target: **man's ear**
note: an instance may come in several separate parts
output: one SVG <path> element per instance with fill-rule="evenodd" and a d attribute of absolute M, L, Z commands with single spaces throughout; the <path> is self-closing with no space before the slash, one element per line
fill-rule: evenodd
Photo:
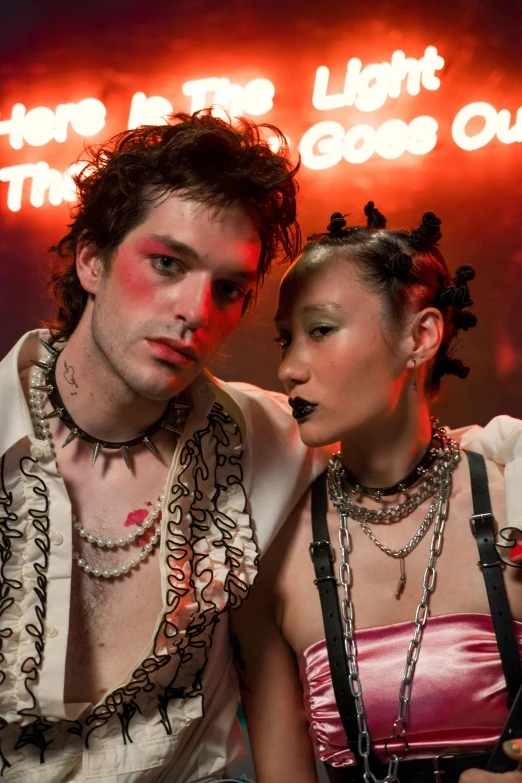
<path fill-rule="evenodd" d="M 104 273 L 104 264 L 99 249 L 92 243 L 84 243 L 80 242 L 77 249 L 76 258 L 76 268 L 79 280 L 84 290 L 90 294 L 96 294 L 102 277 Z"/>
<path fill-rule="evenodd" d="M 435 356 L 442 341 L 444 330 L 444 320 L 441 311 L 436 308 L 426 308 L 417 314 L 411 326 L 411 337 L 413 340 L 413 353 L 406 363 L 406 367 L 412 369 L 415 365 L 418 367 L 431 361 Z"/>

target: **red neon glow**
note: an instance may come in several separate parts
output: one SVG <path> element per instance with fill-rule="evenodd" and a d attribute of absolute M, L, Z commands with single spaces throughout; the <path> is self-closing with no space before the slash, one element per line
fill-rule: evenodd
<path fill-rule="evenodd" d="M 39 106 L 27 111 L 24 104 L 18 103 L 13 106 L 10 119 L 0 122 L 0 135 L 8 135 L 10 144 L 13 149 L 22 149 L 24 142 L 32 146 L 44 146 L 54 139 L 59 142 L 65 141 L 67 137 L 67 131 L 69 123 L 74 131 L 79 135 L 87 137 L 95 135 L 101 131 L 105 125 L 106 109 L 102 102 L 94 98 L 88 98 L 76 104 L 60 104 L 54 111 L 47 107 Z"/>
<path fill-rule="evenodd" d="M 182 87 L 183 94 L 191 98 L 190 113 L 212 105 L 216 105 L 215 114 L 220 114 L 220 106 L 233 117 L 238 117 L 245 113 L 253 116 L 257 116 L 267 113 L 273 106 L 273 100 L 275 93 L 275 88 L 272 82 L 266 79 L 255 79 L 243 86 L 231 83 L 228 78 L 211 77 L 187 82 Z"/>
<path fill-rule="evenodd" d="M 376 130 L 369 125 L 363 124 L 354 126 L 347 131 L 339 122 L 325 121 L 316 124 L 305 133 L 301 141 L 300 148 L 303 165 L 316 170 L 328 168 L 337 164 L 344 158 L 348 163 L 359 164 L 364 163 L 375 154 L 386 159 L 395 159 L 407 152 L 417 155 L 427 154 L 436 146 L 437 138 L 438 124 L 434 118 L 427 116 L 422 116 L 414 119 L 408 124 L 400 120 L 388 120 Z"/>
<path fill-rule="evenodd" d="M 460 148 L 469 151 L 476 150 L 486 145 L 496 137 L 504 144 L 509 144 L 522 141 L 522 106 L 518 109 L 514 125 L 511 127 L 511 113 L 507 110 L 497 111 L 492 105 L 484 102 L 478 102 L 469 104 L 461 109 L 455 118 L 452 128 L 453 139 Z M 482 127 L 477 133 L 468 132 L 468 125 L 470 121 L 479 117 L 483 122 Z"/>
<path fill-rule="evenodd" d="M 330 72 L 328 66 L 320 66 L 317 70 L 312 101 L 315 108 L 319 110 L 326 110 L 355 105 L 362 112 L 372 112 L 382 107 L 388 98 L 398 98 L 404 82 L 409 95 L 419 95 L 421 85 L 427 90 L 438 90 L 441 83 L 435 72 L 444 68 L 444 61 L 434 46 L 428 46 L 422 59 L 407 58 L 402 50 L 394 51 L 390 63 L 371 64 L 364 67 L 361 60 L 357 58 L 351 58 L 347 64 L 344 93 L 327 95 Z"/>
<path fill-rule="evenodd" d="M 325 120 L 311 125 L 294 144 L 299 147 L 304 167 L 314 170 L 327 169 L 344 162 L 360 166 L 375 156 L 388 160 L 395 160 L 406 154 L 422 156 L 431 152 L 438 143 L 439 123 L 433 116 L 421 115 L 407 121 L 387 116 L 379 122 L 356 122 L 354 110 L 367 114 L 381 109 L 389 99 L 396 99 L 405 94 L 416 97 L 422 90 L 437 91 L 441 85 L 439 73 L 445 65 L 435 46 L 427 46 L 419 60 L 408 56 L 400 49 L 393 52 L 389 62 L 363 64 L 361 59 L 354 57 L 347 62 L 343 92 L 329 94 L 330 70 L 324 64 L 316 70 L 311 103 L 319 111 L 337 110 L 353 106 L 349 121 Z M 0 136 L 6 136 L 11 147 L 18 151 L 25 146 L 41 147 L 54 141 L 61 144 L 74 134 L 85 137 L 96 136 L 105 126 L 107 109 L 99 99 L 88 97 L 76 103 L 60 103 L 54 108 L 38 106 L 29 109 L 22 103 L 15 103 L 9 117 L 0 120 Z M 191 105 L 183 108 L 193 112 L 212 104 L 215 115 L 225 112 L 236 118 L 245 114 L 258 117 L 273 109 L 276 89 L 272 81 L 258 77 L 241 86 L 225 77 L 212 76 L 185 82 L 181 88 Z M 0 181 L 7 184 L 7 208 L 14 212 L 21 210 L 25 192 L 32 207 L 39 208 L 46 203 L 57 205 L 77 198 L 72 176 L 85 164 L 75 164 L 65 171 L 50 166 L 46 161 L 25 162 L 0 168 Z M 496 140 L 504 144 L 522 143 L 522 106 L 514 118 L 508 109 L 498 110 L 488 102 L 475 102 L 464 106 L 454 118 L 451 131 L 454 144 L 466 151 L 476 150 Z M 128 129 L 145 124 L 162 124 L 173 110 L 173 103 L 162 95 L 148 95 L 138 90 L 132 97 L 128 117 Z M 280 144 L 276 137 L 267 139 L 272 149 L 277 150 Z"/>

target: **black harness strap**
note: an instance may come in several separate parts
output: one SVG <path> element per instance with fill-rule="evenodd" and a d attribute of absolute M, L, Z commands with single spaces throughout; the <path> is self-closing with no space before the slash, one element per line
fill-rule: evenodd
<path fill-rule="evenodd" d="M 503 671 L 507 688 L 507 704 L 511 706 L 522 684 L 522 664 L 510 608 L 507 598 L 502 571 L 503 565 L 495 546 L 496 526 L 492 511 L 485 458 L 480 454 L 468 450 L 467 454 L 469 463 L 474 514 L 470 520 L 470 526 L 477 543 L 479 554 L 479 565 L 482 570 Z"/>

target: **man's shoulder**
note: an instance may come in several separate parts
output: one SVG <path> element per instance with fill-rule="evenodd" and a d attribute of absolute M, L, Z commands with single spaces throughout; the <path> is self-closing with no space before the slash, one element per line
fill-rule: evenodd
<path fill-rule="evenodd" d="M 268 427 L 272 434 L 279 431 L 286 436 L 290 433 L 298 434 L 298 423 L 293 419 L 287 396 L 282 393 L 261 388 L 246 382 L 227 382 L 217 381 L 220 390 L 232 400 L 241 412 L 248 434 L 252 434 L 254 429 L 256 436 L 261 429 Z"/>
<path fill-rule="evenodd" d="M 506 415 L 495 416 L 484 428 L 477 425 L 460 428 L 451 432 L 452 436 L 458 440 L 462 448 L 481 453 L 488 459 L 505 465 L 515 460 L 522 459 L 522 420 Z"/>
<path fill-rule="evenodd" d="M 291 410 L 288 404 L 288 397 L 283 393 L 262 388 L 246 382 L 231 382 L 219 381 L 220 386 L 232 397 L 240 404 L 247 406 L 263 406 L 270 410 L 274 409 L 281 410 L 290 417 L 291 415 Z"/>

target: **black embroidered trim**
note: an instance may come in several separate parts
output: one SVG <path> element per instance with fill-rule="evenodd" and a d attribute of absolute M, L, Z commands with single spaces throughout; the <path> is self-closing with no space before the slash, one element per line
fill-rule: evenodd
<path fill-rule="evenodd" d="M 83 724 L 78 720 L 73 721 L 66 721 L 72 724 L 67 730 L 69 734 L 76 736 L 82 737 L 83 733 Z"/>
<path fill-rule="evenodd" d="M 49 509 L 48 488 L 43 480 L 25 468 L 24 464 L 27 460 L 34 464 L 38 461 L 30 457 L 23 457 L 20 461 L 20 469 L 23 475 L 38 482 L 33 491 L 36 496 L 44 499 L 44 508 L 41 510 L 29 508 L 29 513 L 33 526 L 40 535 L 35 538 L 35 542 L 42 554 L 44 560 L 35 562 L 33 567 L 37 575 L 37 581 L 34 590 L 38 600 L 35 609 L 38 624 L 30 623 L 25 627 L 27 631 L 35 640 L 36 657 L 31 655 L 22 664 L 21 671 L 26 675 L 24 683 L 27 692 L 31 698 L 32 702 L 31 706 L 18 711 L 18 715 L 34 717 L 42 720 L 36 711 L 36 700 L 32 690 L 32 684 L 38 680 L 39 672 L 42 663 L 45 644 L 45 625 L 47 598 L 47 580 L 46 573 L 48 568 L 50 545 L 49 532 L 50 522 L 48 514 Z M 23 738 L 23 732 L 19 741 Z"/>
<path fill-rule="evenodd" d="M 168 716 L 168 705 L 172 700 L 184 698 L 185 692 L 185 688 L 172 688 L 169 684 L 164 690 L 163 694 L 159 693 L 157 697 L 158 703 L 158 707 L 161 719 L 161 722 L 165 729 L 166 735 L 172 735 L 172 730 L 170 720 Z"/>
<path fill-rule="evenodd" d="M 0 758 L 2 765 L 0 771 L 0 777 L 3 777 L 4 773 L 6 769 L 11 767 L 11 765 L 6 758 L 3 753 L 0 747 Z M 4 718 L 0 718 L 0 732 L 4 730 L 8 726 L 7 722 Z M 0 741 L 0 745 L 1 747 L 1 739 Z"/>
<path fill-rule="evenodd" d="M 157 671 L 169 662 L 170 655 L 156 657 L 149 657 L 134 671 L 131 679 L 127 685 L 117 689 L 107 696 L 104 702 L 95 708 L 85 721 L 86 726 L 92 726 L 85 736 L 85 747 L 89 749 L 89 739 L 92 732 L 104 725 L 114 715 L 119 713 L 119 709 L 123 710 L 126 698 L 135 699 L 141 690 L 148 692 L 154 689 L 155 685 L 150 679 L 150 675 Z M 131 741 L 128 731 L 130 719 L 126 723 L 127 738 Z M 123 734 L 124 742 L 126 734 Z"/>
<path fill-rule="evenodd" d="M 7 609 L 13 604 L 15 599 L 10 594 L 11 590 L 20 590 L 22 586 L 21 582 L 13 579 L 9 580 L 5 575 L 4 569 L 12 556 L 11 539 L 22 537 L 22 532 L 8 525 L 18 521 L 18 516 L 10 508 L 13 501 L 12 493 L 8 493 L 5 484 L 5 455 L 3 455 L 0 462 L 0 487 L 2 494 L 0 498 L 0 508 L 4 510 L 0 520 L 0 618 Z M 4 639 L 10 638 L 13 632 L 11 627 L 3 627 L 0 631 L 0 667 L 5 661 L 5 656 L 3 652 Z M 6 676 L 4 669 L 0 669 L 0 686 L 4 683 Z"/>
<path fill-rule="evenodd" d="M 234 571 L 240 568 L 244 553 L 231 544 L 237 526 L 235 520 L 217 508 L 222 492 L 237 485 L 243 495 L 243 506 L 240 513 L 247 513 L 247 499 L 243 484 L 243 475 L 241 455 L 235 456 L 220 452 L 220 445 L 225 448 L 230 446 L 230 439 L 223 425 L 233 425 L 233 435 L 241 437 L 239 427 L 217 402 L 208 418 L 208 426 L 194 434 L 193 439 L 187 442 L 180 462 L 184 466 L 179 475 L 177 484 L 172 487 L 174 498 L 169 505 L 170 518 L 168 525 L 170 535 L 167 540 L 167 548 L 171 550 L 173 560 L 185 558 L 187 549 L 193 553 L 197 542 L 205 537 L 210 530 L 209 515 L 221 534 L 221 540 L 213 543 L 214 548 L 225 548 L 225 563 L 230 567 L 223 587 L 227 597 L 220 609 L 206 594 L 211 595 L 214 578 L 213 572 L 202 564 L 208 554 L 192 554 L 193 570 L 201 578 L 208 573 L 208 584 L 202 589 L 183 640 L 179 646 L 180 664 L 174 677 L 165 692 L 160 711 L 165 718 L 168 702 L 182 691 L 185 698 L 193 698 L 201 695 L 203 674 L 207 664 L 215 627 L 219 621 L 219 617 L 229 606 L 236 607 L 247 597 L 250 587 Z M 201 442 L 204 437 L 211 433 L 217 441 L 216 452 L 217 466 L 223 470 L 227 467 L 231 470 L 226 477 L 226 484 L 219 484 L 217 470 L 215 476 L 215 494 L 212 500 L 212 508 L 201 508 L 197 503 L 205 498 L 197 491 L 199 471 L 205 479 L 209 476 L 210 470 L 205 460 Z M 192 520 L 190 542 L 186 541 L 177 528 L 176 519 L 180 524 L 182 510 L 176 503 L 176 491 L 182 490 L 183 495 L 189 494 L 191 483 L 196 488 L 190 510 Z M 170 590 L 166 600 L 170 610 L 164 615 L 165 636 L 169 627 L 170 635 L 176 636 L 180 631 L 167 619 L 186 592 L 169 578 Z M 258 565 L 259 556 L 252 532 L 252 544 L 256 551 L 254 566 Z M 191 468 L 192 482 L 183 483 L 185 475 Z M 202 648 L 206 651 L 202 660 L 197 650 Z M 171 725 L 167 718 L 164 722 L 167 732 Z M 175 575 L 175 565 L 171 563 L 170 567 Z M 197 455 L 201 455 L 201 464 L 197 459 Z M 190 464 L 195 455 L 195 464 Z M 186 682 L 184 686 L 179 680 Z"/>
<path fill-rule="evenodd" d="M 496 543 L 495 546 L 498 552 L 499 556 L 503 563 L 511 567 L 522 569 L 522 563 L 516 563 L 510 560 L 508 555 L 507 559 L 502 556 L 504 554 L 498 550 L 510 550 L 517 544 L 522 544 L 522 530 L 511 526 L 502 528 L 499 532 L 499 536 L 505 541 L 509 543 L 506 544 Z"/>
<path fill-rule="evenodd" d="M 184 636 L 184 643 L 177 646 L 180 662 L 172 681 L 157 697 L 161 721 L 168 735 L 172 730 L 167 712 L 169 702 L 174 699 L 197 697 L 201 691 L 202 676 L 208 660 L 207 652 L 211 645 L 215 626 L 228 604 L 235 607 L 248 595 L 249 587 L 233 570 L 241 568 L 243 552 L 230 543 L 237 525 L 233 519 L 217 509 L 217 504 L 223 492 L 235 486 L 239 487 L 244 499 L 242 512 L 246 514 L 247 500 L 244 488 L 241 455 L 228 455 L 220 452 L 218 448 L 230 446 L 230 439 L 224 428 L 225 424 L 234 427 L 233 434 L 240 437 L 239 427 L 217 402 L 208 417 L 206 426 L 192 435 L 185 443 L 180 455 L 181 470 L 171 490 L 172 498 L 169 504 L 168 534 L 166 543 L 169 574 L 166 600 L 167 608 L 154 641 L 154 651 L 133 674 L 129 682 L 109 695 L 86 719 L 86 726 L 90 726 L 85 739 L 87 749 L 92 732 L 104 725 L 114 714 L 118 714 L 122 728 L 124 742 L 130 741 L 129 724 L 138 707 L 134 700 L 140 691 L 151 692 L 156 686 L 150 676 L 170 662 L 174 653 L 160 654 L 155 652 L 161 638 L 173 639 L 180 631 L 171 621 L 172 614 L 181 601 L 196 584 L 191 578 L 187 589 L 177 584 L 184 576 L 176 564 L 179 560 L 190 558 L 193 569 L 201 577 L 208 574 L 208 583 L 194 601 L 195 605 Z M 208 554 L 194 555 L 194 546 L 207 535 L 210 528 L 208 513 L 223 537 L 212 546 L 225 548 L 225 563 L 230 566 L 224 587 L 225 599 L 220 609 L 205 593 L 212 593 L 213 571 L 202 564 Z M 205 461 L 201 444 L 205 436 L 213 436 L 216 440 L 216 472 L 230 469 L 224 485 L 218 485 L 216 477 L 212 508 L 199 508 L 198 503 L 203 500 L 203 493 L 197 489 L 199 474 L 204 480 L 210 476 L 210 470 Z M 179 526 L 185 512 L 179 501 L 192 493 L 190 482 L 183 482 L 185 474 L 190 475 L 195 488 L 189 511 L 191 518 L 190 541 L 181 532 Z M 254 565 L 257 566 L 259 556 L 251 528 L 252 545 L 256 552 Z M 182 678 L 188 685 L 177 684 L 177 680 Z M 201 648 L 206 649 L 202 661 L 200 654 Z M 172 578 L 179 571 L 177 580 Z"/>
<path fill-rule="evenodd" d="M 51 724 L 43 718 L 39 717 L 33 722 L 21 728 L 20 736 L 16 744 L 14 749 L 17 750 L 29 745 L 35 746 L 40 752 L 40 764 L 45 763 L 45 751 L 52 744 L 52 739 L 47 740 L 44 734 L 52 728 Z"/>
<path fill-rule="evenodd" d="M 134 699 L 129 702 L 123 702 L 122 707 L 122 712 L 117 714 L 121 725 L 124 744 L 128 741 L 132 744 L 132 739 L 129 732 L 129 728 L 130 722 L 135 713 L 139 712 L 141 715 L 141 711 Z"/>

